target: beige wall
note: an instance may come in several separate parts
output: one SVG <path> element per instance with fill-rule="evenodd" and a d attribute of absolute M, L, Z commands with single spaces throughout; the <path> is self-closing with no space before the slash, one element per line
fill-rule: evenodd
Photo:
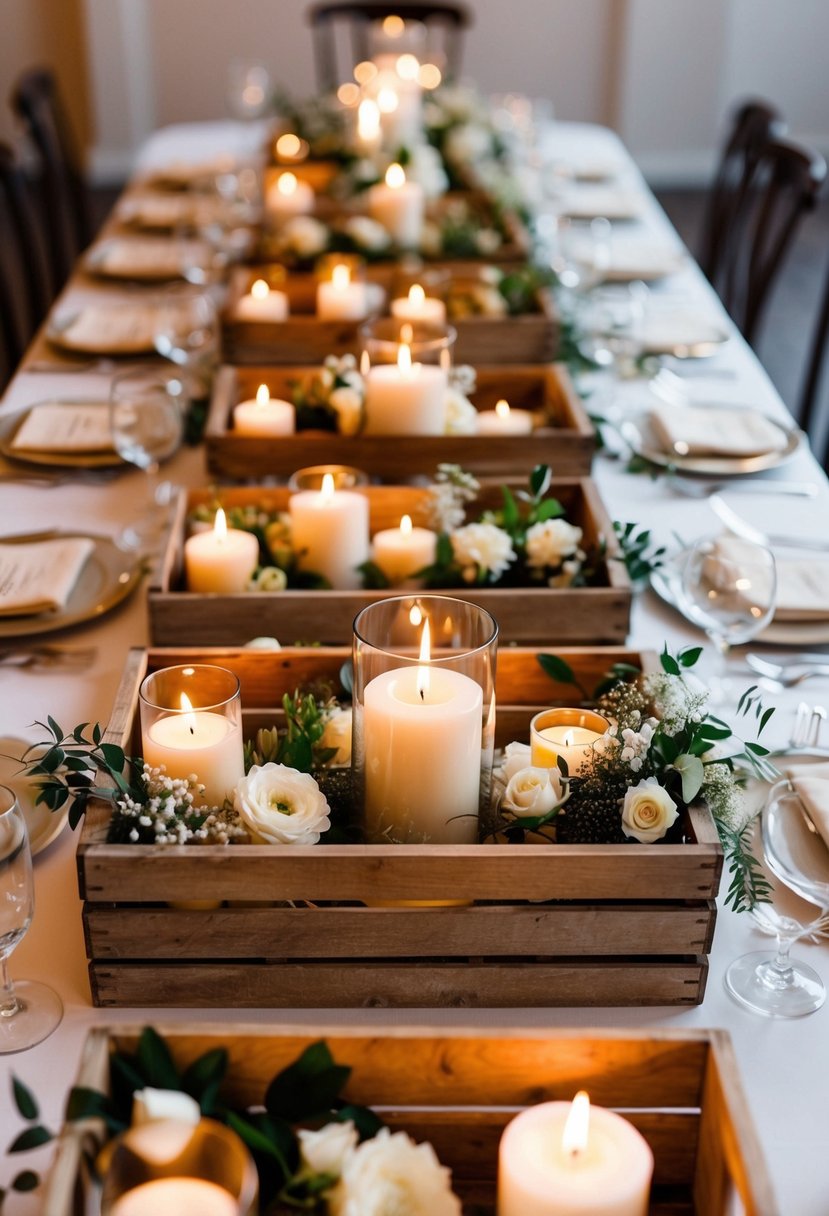
<path fill-rule="evenodd" d="M 83 147 L 92 143 L 88 101 L 85 28 L 82 0 L 0 0 L 0 139 L 8 141 L 14 137 L 15 131 L 6 101 L 21 70 L 38 65 L 49 66 L 56 72 L 74 132 Z"/>

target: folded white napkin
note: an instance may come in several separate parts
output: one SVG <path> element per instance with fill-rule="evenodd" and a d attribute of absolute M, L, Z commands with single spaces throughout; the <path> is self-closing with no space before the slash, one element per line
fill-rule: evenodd
<path fill-rule="evenodd" d="M 829 848 L 829 762 L 788 768 L 786 774 L 804 806 L 815 828 Z"/>
<path fill-rule="evenodd" d="M 788 558 L 777 557 L 776 561 L 778 581 L 777 600 L 775 619 L 782 621 L 804 621 L 829 619 L 829 561 L 822 561 L 812 557 Z"/>
<path fill-rule="evenodd" d="M 666 452 L 684 456 L 714 455 L 738 458 L 762 455 L 785 450 L 788 440 L 785 432 L 770 419 L 751 409 L 716 408 L 678 405 L 651 414 L 650 419 L 653 430 Z"/>
<path fill-rule="evenodd" d="M 205 254 L 204 248 L 197 242 L 174 241 L 166 238 L 155 239 L 138 238 L 108 241 L 97 253 L 93 250 L 92 257 L 93 263 L 107 274 L 116 275 L 145 275 L 174 277 L 179 274 L 185 262 L 190 263 Z"/>
<path fill-rule="evenodd" d="M 703 347 L 721 345 L 727 336 L 724 329 L 703 314 L 682 308 L 671 307 L 662 311 L 649 313 L 642 325 L 638 334 L 643 351 L 654 353 L 694 352 Z"/>
<path fill-rule="evenodd" d="M 55 611 L 65 606 L 86 562 L 94 548 L 94 541 L 88 538 L 78 537 L 20 544 L 0 543 L 0 615 L 34 615 L 51 610 Z"/>
<path fill-rule="evenodd" d="M 84 307 L 70 324 L 55 335 L 56 341 L 68 349 L 82 351 L 124 353 L 139 353 L 152 350 L 156 316 L 156 310 L 150 305 L 136 303 L 133 307 L 120 303 L 115 307 L 105 304 L 92 304 Z"/>
<path fill-rule="evenodd" d="M 562 214 L 572 218 L 583 219 L 602 217 L 609 219 L 632 219 L 640 217 L 643 207 L 642 196 L 630 190 L 611 187 L 585 185 L 576 187 L 567 193 L 562 201 L 561 208 Z"/>
<path fill-rule="evenodd" d="M 108 406 L 105 402 L 97 403 L 70 403 L 46 402 L 33 407 L 26 416 L 13 437 L 11 448 L 19 451 L 89 453 L 113 451 L 113 447 Z"/>

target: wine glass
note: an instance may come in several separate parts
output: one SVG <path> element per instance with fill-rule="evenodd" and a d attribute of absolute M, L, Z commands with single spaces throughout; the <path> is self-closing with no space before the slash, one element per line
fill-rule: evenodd
<path fill-rule="evenodd" d="M 38 982 L 23 980 L 14 985 L 7 972 L 7 959 L 28 930 L 34 912 L 34 890 L 32 861 L 24 815 L 13 790 L 0 785 L 0 1053 L 11 1053 L 27 1049 L 46 1039 L 57 1027 L 62 1019 L 63 1007 L 60 997 L 48 986 Z"/>
<path fill-rule="evenodd" d="M 226 92 L 228 106 L 233 117 L 245 121 L 255 120 L 267 114 L 271 107 L 271 78 L 267 66 L 261 62 L 236 58 L 228 64 Z"/>
<path fill-rule="evenodd" d="M 219 326 L 216 306 L 209 294 L 186 287 L 172 287 L 164 294 L 155 309 L 154 348 L 163 356 L 183 369 L 188 392 L 196 399 L 207 396 L 212 371 L 218 359 L 219 339 Z"/>
<path fill-rule="evenodd" d="M 171 486 L 158 482 L 159 464 L 174 454 L 183 439 L 184 389 L 180 380 L 147 368 L 134 368 L 114 378 L 110 398 L 110 419 L 114 447 L 122 459 L 144 470 L 147 475 L 148 504 L 143 514 L 122 533 L 122 540 L 130 547 L 140 548 L 158 541 L 166 523 Z"/>
<path fill-rule="evenodd" d="M 793 1018 L 807 1015 L 821 1007 L 826 999 L 826 988 L 819 974 L 805 962 L 790 959 L 790 949 L 795 941 L 810 934 L 826 914 L 829 907 L 829 851 L 809 818 L 797 793 L 786 778 L 772 788 L 762 813 L 761 828 L 765 858 L 769 869 L 776 878 L 799 896 L 822 910 L 814 921 L 804 925 L 785 915 L 774 914 L 765 919 L 777 938 L 774 954 L 764 950 L 749 953 L 735 960 L 726 971 L 725 982 L 728 993 L 739 1003 L 755 1012 L 772 1017 Z M 762 904 L 757 915 L 763 919 Z"/>

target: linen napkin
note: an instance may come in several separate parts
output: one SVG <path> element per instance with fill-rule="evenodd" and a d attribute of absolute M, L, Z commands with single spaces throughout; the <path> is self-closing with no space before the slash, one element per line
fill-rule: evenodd
<path fill-rule="evenodd" d="M 806 557 L 775 557 L 777 586 L 774 619 L 778 621 L 808 621 L 829 619 L 829 561 L 821 561 L 813 555 Z M 754 547 L 739 537 L 723 536 L 717 540 L 711 559 L 706 561 L 705 574 L 712 585 L 724 588 L 733 584 L 733 577 Z"/>
<path fill-rule="evenodd" d="M 97 257 L 93 249 L 92 261 L 99 271 L 111 275 L 166 277 L 176 277 L 181 271 L 183 265 L 194 262 L 198 257 L 205 254 L 205 249 L 199 242 L 174 241 L 166 238 L 154 239 L 137 238 L 110 241 L 98 249 Z"/>
<path fill-rule="evenodd" d="M 68 349 L 89 352 L 142 353 L 152 350 L 156 311 L 152 306 L 145 304 L 128 305 L 120 303 L 116 306 L 101 303 L 86 305 L 68 326 L 54 336 L 54 341 Z"/>
<path fill-rule="evenodd" d="M 48 611 L 57 611 L 65 606 L 86 562 L 95 547 L 91 538 L 72 537 L 24 544 L 0 544 L 0 616 L 35 615 Z"/>
<path fill-rule="evenodd" d="M 561 214 L 576 219 L 589 219 L 601 217 L 611 220 L 625 220 L 639 218 L 643 209 L 643 196 L 631 190 L 601 186 L 584 185 L 577 187 L 566 193 L 561 203 Z"/>
<path fill-rule="evenodd" d="M 813 825 L 829 849 L 829 762 L 787 768 L 786 774 L 804 806 Z"/>
<path fill-rule="evenodd" d="M 45 402 L 33 407 L 26 416 L 14 435 L 11 446 L 15 451 L 44 452 L 96 453 L 113 451 L 113 446 L 108 407 L 106 403 L 73 403 Z"/>
<path fill-rule="evenodd" d="M 736 458 L 763 455 L 785 450 L 788 440 L 785 432 L 771 420 L 755 410 L 674 405 L 663 411 L 650 413 L 651 425 L 664 450 L 682 456 L 713 455 Z"/>

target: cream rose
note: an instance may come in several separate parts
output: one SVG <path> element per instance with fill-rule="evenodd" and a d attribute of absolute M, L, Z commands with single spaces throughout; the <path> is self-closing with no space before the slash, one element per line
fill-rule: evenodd
<path fill-rule="evenodd" d="M 531 766 L 531 745 L 516 741 L 506 745 L 499 772 L 501 778 L 505 784 L 517 773 L 526 768 Z"/>
<path fill-rule="evenodd" d="M 325 225 L 310 216 L 296 216 L 285 224 L 279 236 L 279 245 L 283 248 L 295 251 L 298 256 L 306 258 L 312 257 L 322 252 L 328 244 L 328 231 Z"/>
<path fill-rule="evenodd" d="M 509 534 L 495 525 L 488 523 L 472 523 L 458 529 L 449 535 L 455 559 L 462 568 L 467 581 L 474 581 L 479 568 L 491 575 L 496 580 L 516 557 Z"/>
<path fill-rule="evenodd" d="M 239 781 L 234 792 L 234 806 L 255 843 L 282 844 L 316 844 L 322 833 L 330 827 L 329 806 L 313 777 L 284 765 L 269 763 L 262 766 L 252 766 L 247 776 Z"/>
<path fill-rule="evenodd" d="M 477 410 L 463 393 L 451 385 L 447 390 L 446 397 L 446 421 L 445 430 L 447 434 L 453 434 L 466 435 L 475 434 L 477 429 Z"/>
<path fill-rule="evenodd" d="M 320 746 L 327 748 L 336 748 L 336 754 L 328 764 L 335 766 L 345 766 L 350 764 L 351 760 L 352 738 L 352 712 L 351 708 L 342 709 L 338 708 L 333 710 L 326 719 L 323 733 L 320 740 Z"/>
<path fill-rule="evenodd" d="M 179 1123 L 194 1126 L 200 1121 L 201 1113 L 198 1103 L 189 1095 L 181 1091 L 174 1091 L 149 1087 L 133 1092 L 132 1125 L 137 1126 L 161 1120 L 174 1120 Z"/>
<path fill-rule="evenodd" d="M 302 1174 L 329 1174 L 339 1178 L 345 1163 L 357 1146 L 359 1137 L 352 1121 L 329 1123 L 318 1130 L 298 1129 L 298 1133 Z"/>
<path fill-rule="evenodd" d="M 350 238 L 362 248 L 371 251 L 379 251 L 385 249 L 390 243 L 391 239 L 389 233 L 381 223 L 367 216 L 352 216 L 344 223 L 344 231 Z"/>
<path fill-rule="evenodd" d="M 678 816 L 678 810 L 673 800 L 666 790 L 660 786 L 655 778 L 648 778 L 627 790 L 622 807 L 622 830 L 627 837 L 636 839 L 642 843 L 650 843 L 662 838 Z"/>
<path fill-rule="evenodd" d="M 534 568 L 556 567 L 560 565 L 564 559 L 573 555 L 577 550 L 582 538 L 582 529 L 572 525 L 563 519 L 550 519 L 533 525 L 527 530 L 526 537 L 527 565 Z"/>
<path fill-rule="evenodd" d="M 359 429 L 362 421 L 363 403 L 363 397 L 354 387 L 346 386 L 341 386 L 332 391 L 329 398 L 329 403 L 337 416 L 337 428 L 339 433 L 348 436 L 355 435 Z"/>
<path fill-rule="evenodd" d="M 375 1137 L 362 1143 L 345 1161 L 339 1185 L 329 1194 L 329 1210 L 332 1216 L 461 1216 L 461 1203 L 451 1189 L 451 1172 L 440 1164 L 431 1145 L 427 1143 L 417 1144 L 403 1132 L 392 1133 L 384 1127 Z"/>
<path fill-rule="evenodd" d="M 508 780 L 501 804 L 501 808 L 520 818 L 546 815 L 562 802 L 563 796 L 561 777 L 558 770 L 529 766 L 518 771 Z"/>

